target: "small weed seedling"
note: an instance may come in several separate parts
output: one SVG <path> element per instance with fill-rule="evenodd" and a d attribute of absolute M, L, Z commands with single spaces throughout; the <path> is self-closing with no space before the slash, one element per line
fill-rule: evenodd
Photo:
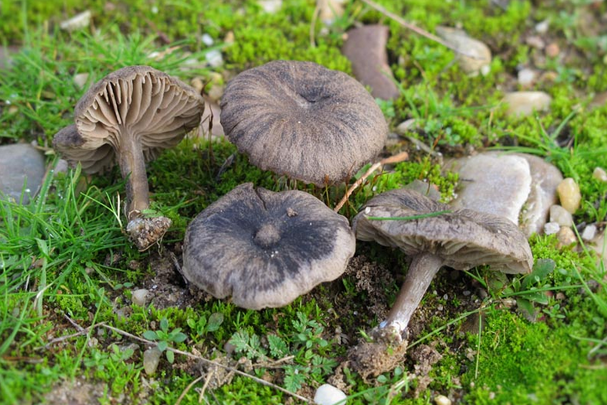
<path fill-rule="evenodd" d="M 166 359 L 172 364 L 174 360 L 174 353 L 167 349 L 171 343 L 179 343 L 184 342 L 188 336 L 181 332 L 181 328 L 176 328 L 169 332 L 168 320 L 164 317 L 160 322 L 160 330 L 156 331 L 147 330 L 143 334 L 143 338 L 156 342 L 158 349 L 162 352 L 166 351 Z"/>

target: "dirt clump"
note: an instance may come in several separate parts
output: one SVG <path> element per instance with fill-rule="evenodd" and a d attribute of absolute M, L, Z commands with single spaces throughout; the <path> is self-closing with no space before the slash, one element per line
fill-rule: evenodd
<path fill-rule="evenodd" d="M 400 342 L 390 344 L 379 340 L 370 342 L 360 340 L 359 344 L 351 348 L 348 352 L 348 365 L 358 373 L 365 382 L 368 382 L 368 376 L 376 377 L 383 373 L 391 371 L 398 366 L 404 363 L 405 355 L 407 351 L 408 342 L 404 340 Z"/>
<path fill-rule="evenodd" d="M 101 399 L 106 397 L 104 393 L 108 388 L 105 384 L 99 383 L 94 384 L 80 379 L 76 379 L 73 381 L 63 381 L 53 387 L 51 391 L 45 395 L 45 403 L 53 405 L 86 405 L 99 404 Z M 123 403 L 125 398 L 121 395 L 122 398 L 112 398 L 112 403 Z"/>

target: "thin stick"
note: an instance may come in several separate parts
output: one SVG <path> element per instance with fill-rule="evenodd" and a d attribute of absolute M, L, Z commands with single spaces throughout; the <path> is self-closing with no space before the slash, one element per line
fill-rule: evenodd
<path fill-rule="evenodd" d="M 189 390 L 198 382 L 203 379 L 203 377 L 205 376 L 201 375 L 190 383 L 184 390 L 178 398 L 176 402 L 175 401 L 175 405 L 179 405 Z"/>
<path fill-rule="evenodd" d="M 204 394 L 214 374 L 214 370 L 211 370 L 206 379 L 204 383 L 199 396 L 199 402 L 198 400 L 199 404 L 204 397 Z"/>
<path fill-rule="evenodd" d="M 169 347 L 165 350 L 169 350 L 177 354 L 196 359 L 208 364 L 214 365 L 251 379 L 256 382 L 268 386 L 284 393 L 307 403 L 313 403 L 310 399 L 304 397 L 262 379 L 241 371 L 232 367 L 226 366 L 222 364 L 191 353 Z M 119 329 L 105 324 L 101 324 L 97 326 L 102 326 L 122 335 L 147 344 L 157 346 L 157 342 L 152 341 L 142 338 Z"/>
<path fill-rule="evenodd" d="M 338 212 L 348 200 L 352 193 L 376 170 L 385 164 L 397 163 L 405 160 L 409 157 L 407 152 L 401 152 L 401 153 L 381 160 L 381 161 L 375 163 L 348 189 L 347 189 L 345 194 L 334 209 L 334 212 Z"/>
<path fill-rule="evenodd" d="M 360 0 L 366 4 L 370 7 L 392 19 L 406 28 L 413 31 L 418 34 L 442 45 L 452 50 L 457 53 L 470 58 L 475 59 L 483 59 L 479 57 L 460 50 L 456 47 L 447 43 L 440 38 L 412 24 L 407 22 L 399 16 L 387 10 L 383 7 L 376 3 L 370 0 Z"/>

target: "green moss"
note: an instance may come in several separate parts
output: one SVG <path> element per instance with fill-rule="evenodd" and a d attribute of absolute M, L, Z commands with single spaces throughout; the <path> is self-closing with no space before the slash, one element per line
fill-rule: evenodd
<path fill-rule="evenodd" d="M 466 401 L 481 403 L 489 402 L 526 404 L 541 403 L 558 403 L 576 400 L 582 403 L 603 403 L 607 398 L 604 391 L 600 392 L 591 388 L 603 385 L 607 380 L 607 372 L 604 368 L 592 370 L 591 363 L 583 359 L 590 347 L 570 339 L 570 335 L 580 333 L 575 328 L 567 327 L 554 330 L 543 323 L 529 324 L 508 311 L 490 311 L 487 316 L 487 321 L 482 336 L 480 357 L 478 361 L 478 375 L 475 377 L 474 367 L 462 377 L 463 385 L 471 387 L 470 393 L 466 395 Z"/>

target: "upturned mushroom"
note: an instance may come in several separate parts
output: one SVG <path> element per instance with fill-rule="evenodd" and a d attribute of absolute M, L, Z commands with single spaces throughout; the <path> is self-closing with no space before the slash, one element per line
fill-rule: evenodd
<path fill-rule="evenodd" d="M 120 69 L 110 74 L 92 86 L 75 106 L 75 125 L 68 126 L 56 134 L 53 140 L 53 147 L 73 165 L 80 162 L 85 173 L 96 173 L 110 166 L 117 160 L 126 183 L 127 211 L 128 224 L 126 229 L 137 248 L 144 251 L 160 239 L 172 223 L 166 217 L 149 217 L 144 213 L 149 207 L 149 189 L 145 163 L 157 157 L 162 150 L 177 145 L 187 132 L 198 126 L 204 109 L 204 100 L 196 90 L 173 77 L 147 66 L 132 66 Z"/>
<path fill-rule="evenodd" d="M 284 61 L 274 61 L 241 73 L 228 83 L 221 102 L 221 120 L 227 138 L 236 145 L 241 153 L 247 154 L 251 163 L 263 169 L 298 180 L 322 186 L 343 181 L 380 153 L 386 141 L 388 128 L 384 116 L 372 97 L 361 84 L 343 72 L 333 71 L 312 62 Z"/>
<path fill-rule="evenodd" d="M 202 211 L 188 226 L 184 243 L 183 274 L 188 281 L 217 298 L 231 297 L 235 305 L 250 309 L 284 306 L 322 282 L 331 281 L 342 275 L 355 250 L 355 238 L 346 218 L 332 211 L 316 198 L 304 192 L 294 190 L 277 193 L 261 188 L 255 189 L 251 182 L 237 187 Z"/>
<path fill-rule="evenodd" d="M 399 248 L 412 258 L 407 275 L 394 305 L 386 318 L 374 332 L 376 338 L 400 342 L 413 314 L 437 271 L 444 266 L 459 270 L 467 270 L 476 266 L 487 265 L 494 270 L 510 274 L 530 273 L 533 265 L 533 257 L 526 237 L 513 222 L 499 216 L 463 209 L 452 210 L 449 206 L 434 201 L 413 190 L 399 189 L 383 193 L 371 199 L 353 221 L 353 228 L 358 239 L 366 241 L 375 241 L 383 245 Z"/>

